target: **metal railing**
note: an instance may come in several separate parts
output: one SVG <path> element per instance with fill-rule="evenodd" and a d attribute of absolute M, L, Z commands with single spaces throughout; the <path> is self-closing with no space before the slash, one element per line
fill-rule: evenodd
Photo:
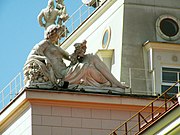
<path fill-rule="evenodd" d="M 137 134 L 141 132 L 149 126 L 160 117 L 165 113 L 171 109 L 175 106 L 178 105 L 178 100 L 177 102 L 176 95 L 177 93 L 172 94 L 174 95 L 169 96 L 168 92 L 174 87 L 178 85 L 180 81 L 177 81 L 176 83 L 169 88 L 162 94 L 157 98 L 151 102 L 146 106 L 129 119 L 121 125 L 115 128 L 109 135 L 126 135 Z"/>
<path fill-rule="evenodd" d="M 130 91 L 128 92 L 131 94 L 149 95 L 157 95 L 155 88 L 156 84 L 155 83 L 155 72 L 154 70 L 150 72 L 149 71 L 148 69 L 133 68 L 129 68 L 129 81 L 126 82 L 129 82 Z"/>
<path fill-rule="evenodd" d="M 9 102 L 15 98 L 17 94 L 21 91 L 24 85 L 23 82 L 23 77 L 21 71 L 9 84 L 0 91 L 0 110 L 1 110 L 7 105 L 8 105 Z"/>
<path fill-rule="evenodd" d="M 88 6 L 84 4 L 83 4 L 64 22 L 64 24 L 66 27 L 63 33 L 62 34 L 62 35 L 66 35 L 64 39 L 63 37 L 60 41 L 61 43 L 67 39 L 82 23 L 97 9 L 91 6 Z M 97 1 L 94 2 L 97 3 Z"/>
<path fill-rule="evenodd" d="M 129 68 L 129 78 L 127 81 L 130 87 L 129 89 L 125 91 L 125 94 L 129 94 L 144 95 L 149 95 L 153 96 L 154 95 L 158 95 L 157 90 L 154 88 L 156 87 L 155 80 L 156 80 L 155 75 L 155 71 L 153 71 L 149 72 L 149 70 L 137 68 Z M 18 93 L 23 87 L 23 73 L 19 73 L 4 89 L 0 91 L 0 110 L 10 102 Z M 167 93 L 172 95 L 174 91 L 171 90 L 171 91 Z M 175 87 L 179 90 L 179 84 Z M 159 85 L 161 85 L 160 83 Z"/>

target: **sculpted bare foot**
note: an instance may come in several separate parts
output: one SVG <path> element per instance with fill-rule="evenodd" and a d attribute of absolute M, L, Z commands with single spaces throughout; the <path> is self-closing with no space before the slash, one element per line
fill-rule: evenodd
<path fill-rule="evenodd" d="M 113 83 L 112 87 L 116 87 L 124 89 L 128 89 L 130 87 L 124 83 L 119 83 L 121 84 L 115 85 Z"/>

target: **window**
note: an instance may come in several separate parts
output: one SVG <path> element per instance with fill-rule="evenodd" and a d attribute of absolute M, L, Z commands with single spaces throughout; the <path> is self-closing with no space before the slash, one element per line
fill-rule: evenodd
<path fill-rule="evenodd" d="M 178 93 L 178 87 L 176 87 L 178 86 L 174 87 L 170 90 L 169 90 L 167 94 L 170 96 L 175 96 L 173 95 Z M 168 86 L 162 85 L 162 93 L 166 91 L 170 86 Z"/>
<path fill-rule="evenodd" d="M 162 83 L 161 87 L 162 89 L 162 93 L 165 91 L 174 84 L 180 79 L 180 69 L 178 68 L 172 68 L 166 67 L 162 67 Z M 174 87 L 167 93 L 170 95 L 170 96 L 174 94 L 179 92 L 179 85 Z"/>
<path fill-rule="evenodd" d="M 156 22 L 156 30 L 159 36 L 166 40 L 177 40 L 180 36 L 180 21 L 176 18 L 172 16 L 168 15 L 163 15 L 159 17 Z"/>
<path fill-rule="evenodd" d="M 163 19 L 160 23 L 160 29 L 163 33 L 164 34 L 167 36 L 172 37 L 176 35 L 178 33 L 179 29 L 178 24 L 177 25 L 176 21 L 173 21 L 175 20 L 168 18 Z"/>
<path fill-rule="evenodd" d="M 102 48 L 107 49 L 109 45 L 111 37 L 111 30 L 109 26 L 104 32 L 103 34 L 102 41 Z"/>

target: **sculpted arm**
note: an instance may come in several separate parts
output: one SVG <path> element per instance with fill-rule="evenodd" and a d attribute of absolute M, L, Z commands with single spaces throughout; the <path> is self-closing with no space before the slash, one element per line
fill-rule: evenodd
<path fill-rule="evenodd" d="M 31 53 L 30 53 L 28 58 L 31 59 L 35 59 L 40 61 L 44 63 L 45 61 L 46 65 L 48 63 L 50 63 L 49 60 L 44 53 L 45 50 L 48 45 L 47 41 L 45 40 L 42 41 L 35 46 L 32 50 Z"/>
<path fill-rule="evenodd" d="M 59 16 L 63 15 L 62 14 L 62 10 L 57 10 L 58 17 Z"/>
<path fill-rule="evenodd" d="M 42 20 L 44 16 L 44 15 L 43 11 L 41 11 L 38 16 L 37 18 L 39 23 L 41 27 L 44 27 L 44 24 Z"/>
<path fill-rule="evenodd" d="M 68 52 L 67 52 L 61 48 L 59 48 L 59 50 L 62 55 L 64 59 L 69 60 L 70 60 L 70 56 Z"/>
<path fill-rule="evenodd" d="M 34 59 L 38 60 L 42 62 L 47 66 L 51 66 L 51 62 L 50 61 L 47 57 L 43 56 L 36 55 L 32 55 L 31 58 Z"/>
<path fill-rule="evenodd" d="M 69 52 L 68 54 L 65 50 L 63 54 L 63 55 L 66 60 L 70 60 L 70 57 Z"/>
<path fill-rule="evenodd" d="M 62 10 L 58 10 L 58 16 L 60 16 L 60 20 L 61 18 L 64 23 L 68 18 L 68 14 L 66 14 L 66 11 L 65 11 L 61 9 Z M 65 5 L 64 8 L 65 10 Z"/>

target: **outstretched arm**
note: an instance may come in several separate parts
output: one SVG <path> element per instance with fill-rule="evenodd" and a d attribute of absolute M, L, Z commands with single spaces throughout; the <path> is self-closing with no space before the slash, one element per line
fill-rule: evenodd
<path fill-rule="evenodd" d="M 69 60 L 70 60 L 70 56 L 69 53 L 64 50 L 60 47 L 58 47 L 58 48 L 64 59 Z"/>

